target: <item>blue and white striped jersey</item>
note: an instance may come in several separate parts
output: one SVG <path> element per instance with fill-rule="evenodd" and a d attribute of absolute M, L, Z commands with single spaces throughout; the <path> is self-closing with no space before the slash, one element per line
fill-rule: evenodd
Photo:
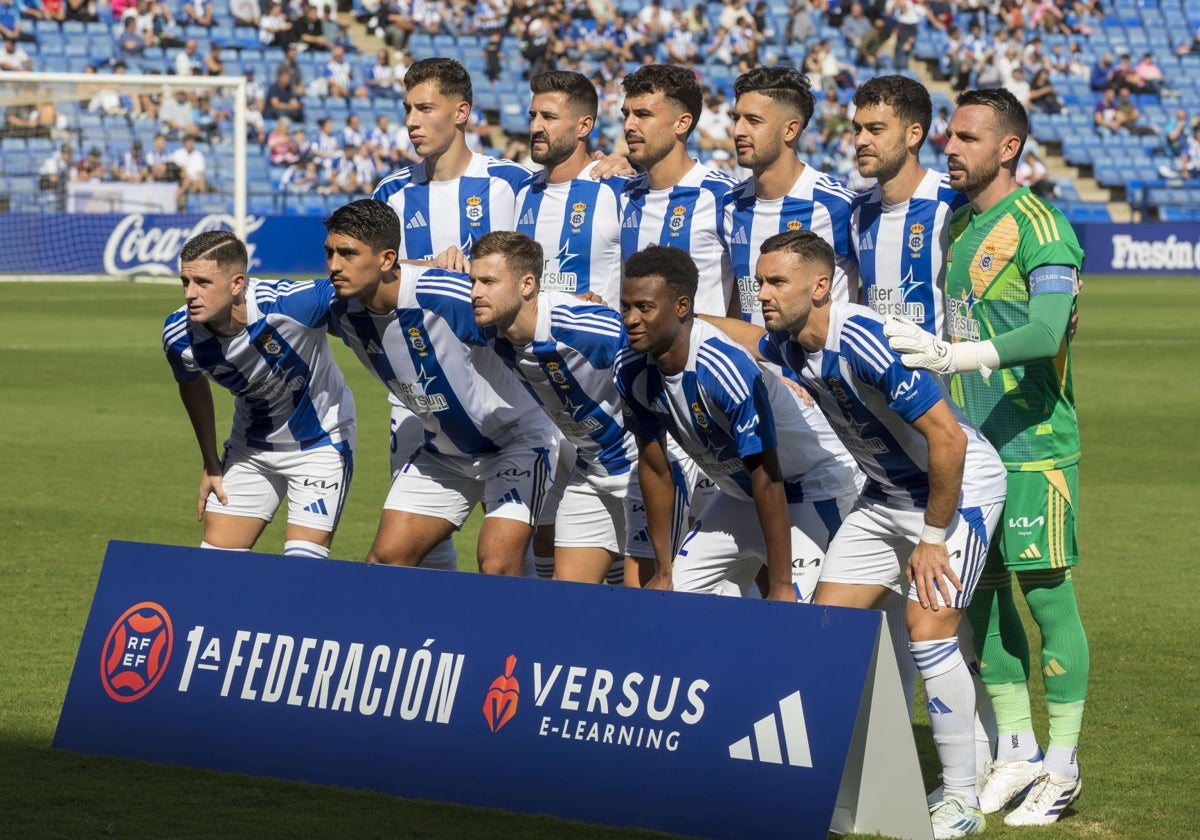
<path fill-rule="evenodd" d="M 865 306 L 838 301 L 831 304 L 829 331 L 823 350 L 810 354 L 786 332 L 767 333 L 760 342 L 760 351 L 766 359 L 791 368 L 815 399 L 835 431 L 868 478 L 866 495 L 908 508 L 925 508 L 929 496 L 927 440 L 910 425 L 944 397 L 938 377 L 928 371 L 906 369 L 883 335 L 883 317 Z M 1005 470 L 996 451 L 976 429 L 947 401 L 968 439 L 960 506 L 974 506 L 1002 500 L 1005 494 Z"/>
<path fill-rule="evenodd" d="M 627 179 L 594 180 L 590 177 L 593 161 L 572 181 L 555 184 L 547 183 L 545 171 L 535 174 L 531 183 L 517 194 L 517 230 L 531 237 L 542 246 L 545 257 L 545 268 L 540 282 L 543 292 L 558 291 L 576 294 L 591 291 L 599 295 L 614 309 L 619 305 L 622 260 L 620 237 L 621 232 L 620 197 Z"/>
<path fill-rule="evenodd" d="M 355 440 L 355 408 L 352 395 L 332 355 L 327 338 L 333 289 L 328 278 L 309 282 L 250 280 L 245 291 L 247 327 L 231 337 L 214 336 L 204 325 L 188 322 L 186 305 L 172 313 L 163 324 L 163 347 L 176 380 L 183 385 L 205 375 L 234 394 L 234 416 L 229 443 L 263 451 L 299 451 L 344 443 L 353 447 Z"/>
<path fill-rule="evenodd" d="M 515 371 L 552 421 L 577 448 L 577 461 L 587 473 L 602 475 L 627 474 L 636 459 L 636 442 L 625 428 L 619 396 L 613 380 L 613 365 L 626 340 L 620 316 L 612 309 L 560 292 L 545 292 L 538 296 L 537 322 L 533 342 L 519 347 L 490 327 L 480 328 L 500 358 Z"/>
<path fill-rule="evenodd" d="M 786 197 L 770 200 L 755 196 L 755 180 L 752 176 L 729 192 L 722 209 L 726 234 L 743 318 L 760 326 L 764 324 L 757 296 L 756 267 L 762 243 L 771 236 L 791 230 L 811 230 L 827 241 L 834 249 L 836 262 L 832 294 L 834 300 L 849 300 L 858 283 L 858 269 L 850 239 L 850 208 L 854 193 L 810 165 L 806 165 Z"/>
<path fill-rule="evenodd" d="M 398 303 L 395 310 L 380 314 L 369 311 L 356 300 L 333 302 L 332 311 L 339 334 L 369 371 L 388 388 L 391 395 L 419 418 L 425 427 L 425 445 L 439 454 L 473 457 L 497 452 L 516 441 L 536 437 L 549 441 L 555 432 L 521 383 L 486 344 L 476 324 L 470 300 L 470 279 L 466 274 L 402 264 L 400 270 Z"/>
<path fill-rule="evenodd" d="M 621 252 L 623 261 L 639 250 L 651 245 L 671 246 L 690 252 L 699 270 L 699 288 L 693 306 L 698 314 L 726 316 L 733 283 L 733 275 L 721 228 L 720 208 L 725 196 L 735 183 L 730 176 L 697 163 L 676 186 L 666 190 L 651 190 L 645 173 L 630 180 L 622 198 Z"/>
<path fill-rule="evenodd" d="M 753 499 L 750 480 L 741 459 L 772 449 L 777 453 L 789 502 L 811 501 L 857 494 L 853 462 L 827 424 L 810 425 L 801 414 L 800 404 L 775 375 L 763 372 L 750 355 L 713 325 L 696 319 L 692 324 L 689 358 L 682 373 L 670 376 L 663 374 L 646 355 L 626 348 L 618 358 L 614 374 L 619 392 L 629 410 L 626 423 L 641 439 L 660 439 L 668 433 L 722 491 L 747 502 Z"/>
<path fill-rule="evenodd" d="M 372 197 L 389 204 L 400 219 L 403 231 L 399 251 L 400 259 L 429 260 L 452 245 L 467 253 L 478 238 L 494 230 L 514 230 L 516 219 L 516 193 L 531 180 L 532 172 L 519 164 L 474 153 L 465 173 L 458 178 L 441 181 L 429 181 L 424 164 L 403 167 L 380 181 Z"/>
<path fill-rule="evenodd" d="M 935 335 L 944 337 L 944 301 L 946 254 L 949 243 L 949 220 L 955 211 L 968 201 L 966 195 L 951 189 L 947 175 L 928 170 L 911 199 L 895 206 L 884 205 L 878 185 L 855 197 L 851 217 L 851 240 L 858 258 L 864 303 L 884 315 L 904 316 Z"/>

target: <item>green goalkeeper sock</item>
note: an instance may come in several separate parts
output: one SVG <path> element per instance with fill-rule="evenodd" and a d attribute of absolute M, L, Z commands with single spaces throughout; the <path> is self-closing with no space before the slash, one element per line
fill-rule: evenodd
<path fill-rule="evenodd" d="M 1086 696 L 1086 688 L 1090 667 L 1090 658 L 1087 640 L 1079 614 L 1071 577 L 1069 570 L 1060 569 L 1032 572 L 1018 572 L 1018 580 L 1034 619 L 1039 626 L 1043 638 L 1041 661 L 1045 682 L 1047 703 L 1068 705 L 1082 702 Z M 1051 742 L 1057 742 L 1056 733 L 1052 727 Z"/>

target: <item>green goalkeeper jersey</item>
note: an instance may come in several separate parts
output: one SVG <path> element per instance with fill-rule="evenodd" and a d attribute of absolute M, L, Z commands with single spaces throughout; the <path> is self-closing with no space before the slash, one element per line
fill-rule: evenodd
<path fill-rule="evenodd" d="M 1083 252 L 1067 219 L 1055 208 L 1021 187 L 980 215 L 967 204 L 952 217 L 946 277 L 946 325 L 951 341 L 984 341 L 1029 323 L 1030 295 L 1049 291 L 1076 293 Z M 996 371 L 986 378 L 976 372 L 951 376 L 951 397 L 999 451 L 1009 471 L 1043 471 L 1071 465 L 1080 459 L 1080 442 L 1072 389 L 1069 343 L 1065 336 L 1055 357 Z M 1036 272 L 1040 267 L 1068 266 L 1070 277 L 1064 272 Z M 1040 278 L 1043 273 L 1051 273 L 1044 283 Z"/>

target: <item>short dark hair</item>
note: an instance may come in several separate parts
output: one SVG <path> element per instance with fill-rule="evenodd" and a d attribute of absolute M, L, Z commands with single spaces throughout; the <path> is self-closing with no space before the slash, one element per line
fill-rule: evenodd
<path fill-rule="evenodd" d="M 541 245 L 524 233 L 509 231 L 493 231 L 481 237 L 472 245 L 470 255 L 473 261 L 497 254 L 503 254 L 506 266 L 519 276 L 531 274 L 540 282 L 544 266 L 544 253 Z"/>
<path fill-rule="evenodd" d="M 581 73 L 570 71 L 547 71 L 533 76 L 530 80 L 530 89 L 532 94 L 549 93 L 564 93 L 571 108 L 580 114 L 596 118 L 598 111 L 598 97 L 595 86 Z"/>
<path fill-rule="evenodd" d="M 813 114 L 815 107 L 815 100 L 808 77 L 794 67 L 779 65 L 771 67 L 757 67 L 739 75 L 734 84 L 735 98 L 747 93 L 758 93 L 774 101 L 795 109 L 801 116 L 801 131 L 806 128 Z"/>
<path fill-rule="evenodd" d="M 198 234 L 187 241 L 181 250 L 180 257 L 180 265 L 201 260 L 213 260 L 223 270 L 231 270 L 244 273 L 248 267 L 248 253 L 245 245 L 233 232 L 226 230 L 210 230 Z"/>
<path fill-rule="evenodd" d="M 632 73 L 625 76 L 622 81 L 622 88 L 626 97 L 650 94 L 660 92 L 669 99 L 673 100 L 692 116 L 692 123 L 688 134 L 695 130 L 703 107 L 703 91 L 693 71 L 678 65 L 651 64 L 641 66 Z"/>
<path fill-rule="evenodd" d="M 668 246 L 652 245 L 631 255 L 625 265 L 625 279 L 653 276 L 661 276 L 669 290 L 675 297 L 686 296 L 694 302 L 698 287 L 698 269 L 691 255 L 686 251 Z"/>
<path fill-rule="evenodd" d="M 775 252 L 784 252 L 794 254 L 806 261 L 818 264 L 833 278 L 835 262 L 834 248 L 823 238 L 811 230 L 785 231 L 774 235 L 763 241 L 759 256 Z"/>
<path fill-rule="evenodd" d="M 1022 149 L 1029 134 L 1029 119 L 1026 109 L 1011 92 L 1003 88 L 965 91 L 958 96 L 956 102 L 957 107 L 976 105 L 987 107 L 993 111 L 1000 130 L 1004 133 L 1016 135 L 1020 139 Z"/>
<path fill-rule="evenodd" d="M 441 94 L 450 98 L 473 104 L 473 92 L 470 74 L 460 62 L 449 58 L 438 57 L 416 61 L 407 71 L 404 78 L 404 85 L 407 90 L 426 82 L 434 82 Z"/>
<path fill-rule="evenodd" d="M 339 208 L 323 221 L 327 233 L 349 236 L 370 246 L 374 254 L 387 249 L 398 249 L 401 243 L 402 231 L 400 220 L 390 205 L 373 199 L 361 199 L 349 203 Z"/>
<path fill-rule="evenodd" d="M 914 123 L 920 124 L 922 131 L 922 145 L 929 133 L 932 117 L 932 100 L 925 86 L 915 80 L 899 75 L 884 75 L 868 80 L 858 87 L 853 97 L 853 102 L 856 108 L 875 105 L 889 105 L 905 127 Z"/>

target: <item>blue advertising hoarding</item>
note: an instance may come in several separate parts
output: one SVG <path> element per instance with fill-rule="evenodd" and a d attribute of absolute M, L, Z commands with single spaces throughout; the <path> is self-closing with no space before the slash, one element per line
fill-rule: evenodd
<path fill-rule="evenodd" d="M 907 722 L 880 613 L 376 566 L 348 562 L 112 542 L 105 560 L 53 744 L 76 751 L 355 787 L 402 795 L 708 837 L 825 837 L 838 808 L 868 810 L 855 802 L 891 803 L 895 790 L 859 790 L 864 752 L 880 778 L 915 777 L 903 808 L 889 804 L 868 828 L 906 837 L 929 836 L 910 731 L 885 746 L 878 737 L 898 738 L 894 718 L 874 727 L 875 747 L 865 741 L 873 704 Z M 886 680 L 875 679 L 881 646 L 890 667 Z M 848 754 L 856 776 L 844 780 Z"/>

